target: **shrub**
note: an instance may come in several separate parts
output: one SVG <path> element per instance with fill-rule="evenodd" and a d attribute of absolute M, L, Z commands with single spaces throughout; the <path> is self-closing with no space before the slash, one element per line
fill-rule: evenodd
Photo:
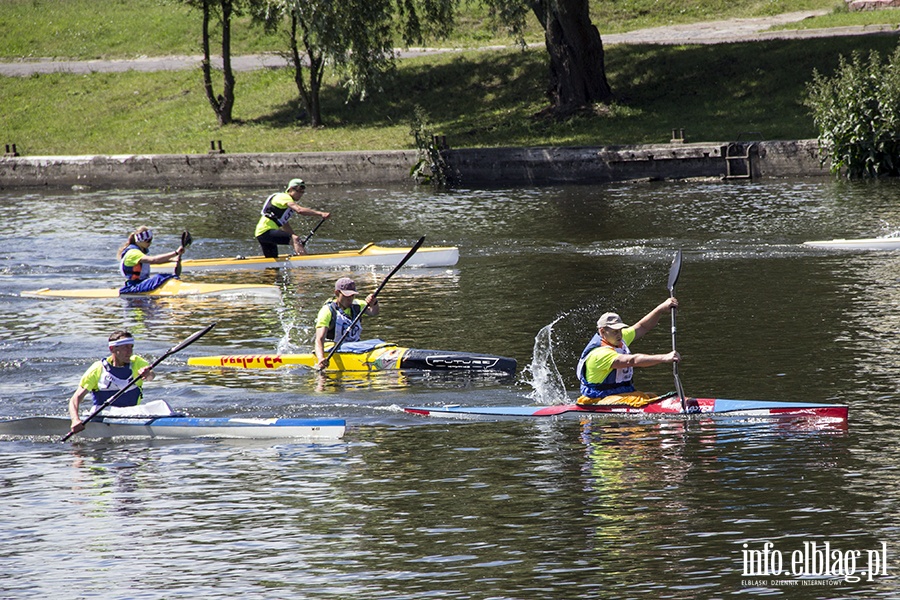
<path fill-rule="evenodd" d="M 813 79 L 807 86 L 807 97 L 803 104 L 810 108 L 819 133 L 818 139 L 823 163 L 830 161 L 831 172 L 836 174 L 845 173 L 848 178 L 890 176 L 900 176 L 900 46 L 887 61 L 883 62 L 879 54 L 873 50 L 865 60 L 858 52 L 854 52 L 849 61 L 843 56 L 839 56 L 839 65 L 833 77 L 826 77 L 817 71 L 813 71 Z"/>

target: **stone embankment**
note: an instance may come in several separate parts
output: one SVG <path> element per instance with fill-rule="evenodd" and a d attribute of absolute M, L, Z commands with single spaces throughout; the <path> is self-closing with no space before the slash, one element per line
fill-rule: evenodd
<path fill-rule="evenodd" d="M 817 142 L 813 140 L 795 141 L 754 141 L 686 144 L 675 141 L 669 144 L 625 146 L 467 149 L 443 150 L 444 158 L 461 186 L 579 183 L 598 183 L 629 180 L 656 180 L 696 178 L 749 179 L 824 176 L 829 172 L 819 163 Z M 373 151 L 364 152 L 174 155 L 62 156 L 0 157 L 0 188 L 77 186 L 109 188 L 261 186 L 298 176 L 318 184 L 392 184 L 410 182 L 410 171 L 417 159 L 415 151 Z"/>

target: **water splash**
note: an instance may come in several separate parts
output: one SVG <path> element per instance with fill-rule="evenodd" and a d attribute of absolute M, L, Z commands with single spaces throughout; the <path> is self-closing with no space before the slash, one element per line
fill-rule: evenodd
<path fill-rule="evenodd" d="M 568 398 L 562 377 L 556 365 L 553 355 L 553 339 L 552 334 L 553 326 L 567 315 L 563 314 L 552 322 L 541 329 L 535 337 L 532 362 L 524 367 L 521 376 L 522 382 L 532 386 L 533 390 L 528 397 L 540 404 L 558 404 L 567 402 Z"/>

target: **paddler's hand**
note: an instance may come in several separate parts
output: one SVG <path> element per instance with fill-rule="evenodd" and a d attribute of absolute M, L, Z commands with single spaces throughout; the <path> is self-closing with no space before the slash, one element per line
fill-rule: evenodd
<path fill-rule="evenodd" d="M 673 309 L 676 309 L 678 306 L 678 302 L 676 298 L 670 297 L 659 306 L 668 313 Z"/>
<path fill-rule="evenodd" d="M 305 247 L 301 239 L 295 234 L 291 234 L 291 240 L 292 246 L 296 255 L 303 255 L 307 254 Z"/>
<path fill-rule="evenodd" d="M 319 216 L 323 219 L 327 219 L 330 217 L 330 213 L 328 212 L 319 212 Z"/>
<path fill-rule="evenodd" d="M 326 369 L 330 361 L 327 357 L 318 361 L 315 368 L 320 371 Z"/>
<path fill-rule="evenodd" d="M 152 369 L 152 366 L 148 365 L 139 370 L 139 376 L 146 381 L 152 381 L 155 377 L 155 373 Z"/>
<path fill-rule="evenodd" d="M 71 431 L 72 434 L 76 434 L 84 431 L 85 427 L 84 423 L 80 419 L 72 422 Z"/>
<path fill-rule="evenodd" d="M 664 363 L 678 363 L 681 359 L 680 355 L 676 350 L 664 355 Z"/>

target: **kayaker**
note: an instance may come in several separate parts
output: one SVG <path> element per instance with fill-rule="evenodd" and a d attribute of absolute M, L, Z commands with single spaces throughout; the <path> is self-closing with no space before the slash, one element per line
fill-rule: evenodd
<path fill-rule="evenodd" d="M 617 313 L 605 312 L 597 321 L 597 332 L 583 350 L 576 370 L 580 384 L 581 397 L 577 400 L 578 404 L 622 403 L 640 406 L 655 396 L 644 392 L 636 392 L 633 383 L 633 368 L 654 366 L 665 363 L 669 364 L 680 361 L 680 355 L 675 351 L 664 354 L 633 354 L 628 346 L 642 337 L 656 326 L 662 316 L 678 306 L 676 298 L 668 298 L 645 316 L 635 325 L 628 327 Z"/>
<path fill-rule="evenodd" d="M 149 248 L 153 240 L 153 232 L 148 226 L 140 226 L 133 233 L 129 234 L 127 241 L 117 252 L 117 256 L 120 262 L 120 272 L 125 278 L 125 286 L 118 291 L 122 294 L 146 292 L 157 288 L 174 274 L 158 274 L 151 276 L 151 265 L 169 262 L 184 253 L 185 249 L 181 244 L 175 251 L 157 255 L 148 255 Z"/>
<path fill-rule="evenodd" d="M 90 391 L 93 395 L 93 405 L 98 408 L 125 386 L 130 379 L 141 376 L 132 387 L 115 400 L 111 406 L 122 407 L 135 406 L 141 403 L 143 381 L 153 381 L 155 375 L 146 359 L 133 353 L 134 341 L 132 334 L 127 331 L 121 330 L 112 333 L 108 339 L 110 356 L 93 363 L 82 376 L 78 387 L 69 400 L 69 412 L 73 431 L 77 433 L 85 429 L 79 414 L 80 403 Z"/>
<path fill-rule="evenodd" d="M 302 240 L 294 232 L 288 221 L 295 213 L 307 216 L 317 216 L 326 220 L 331 214 L 300 206 L 298 203 L 305 192 L 306 184 L 302 179 L 296 178 L 290 180 L 285 192 L 272 194 L 265 202 L 254 234 L 262 249 L 263 255 L 268 258 L 278 258 L 278 245 L 291 245 L 296 255 L 302 255 L 307 253 Z"/>
<path fill-rule="evenodd" d="M 356 298 L 358 293 L 354 279 L 343 277 L 336 281 L 333 299 L 326 303 L 320 310 L 316 319 L 315 352 L 318 362 L 316 368 L 320 370 L 326 368 L 328 364 L 324 344 L 325 340 L 337 341 L 343 338 L 344 342 L 354 342 L 360 340 L 362 328 L 360 320 L 356 320 L 360 313 L 371 316 L 377 316 L 380 311 L 378 299 L 371 294 L 364 300 Z M 344 331 L 355 321 L 351 330 L 344 338 Z"/>

